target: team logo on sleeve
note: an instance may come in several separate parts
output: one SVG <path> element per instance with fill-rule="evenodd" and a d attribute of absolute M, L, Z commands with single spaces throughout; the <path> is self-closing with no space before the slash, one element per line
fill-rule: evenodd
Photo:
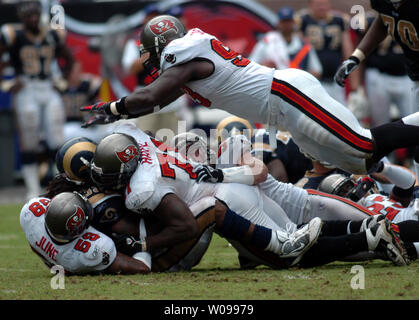
<path fill-rule="evenodd" d="M 151 25 L 150 26 L 151 31 L 156 35 L 159 36 L 164 33 L 172 29 L 177 33 L 178 31 L 177 27 L 175 26 L 173 22 L 168 19 L 167 19 L 160 21 L 155 24 Z"/>
<path fill-rule="evenodd" d="M 122 163 L 126 163 L 132 159 L 139 154 L 138 148 L 133 145 L 128 145 L 124 150 L 117 152 L 116 153 L 118 157 Z"/>
<path fill-rule="evenodd" d="M 76 234 L 78 229 L 85 219 L 85 214 L 83 210 L 79 207 L 77 205 L 75 213 L 67 220 L 66 225 L 67 230 L 72 234 Z"/>

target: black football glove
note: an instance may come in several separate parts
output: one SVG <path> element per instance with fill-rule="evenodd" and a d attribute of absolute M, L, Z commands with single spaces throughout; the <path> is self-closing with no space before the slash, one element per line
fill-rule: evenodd
<path fill-rule="evenodd" d="M 334 77 L 335 81 L 341 86 L 343 87 L 345 82 L 345 79 L 357 68 L 360 63 L 360 61 L 357 57 L 351 56 L 346 60 L 342 62 L 342 63 L 337 70 Z"/>
<path fill-rule="evenodd" d="M 112 233 L 112 237 L 111 237 L 115 244 L 117 251 L 125 254 L 131 256 L 138 252 L 142 252 L 145 247 L 144 243 L 146 242 L 143 240 L 138 240 L 134 238 L 134 237 L 127 234 L 122 234 Z"/>
<path fill-rule="evenodd" d="M 208 182 L 215 183 L 222 182 L 224 178 L 224 176 L 222 170 L 213 168 L 211 166 L 205 165 L 199 165 L 195 167 L 193 171 L 198 174 L 197 175 L 197 181 L 198 183 L 203 182 Z"/>

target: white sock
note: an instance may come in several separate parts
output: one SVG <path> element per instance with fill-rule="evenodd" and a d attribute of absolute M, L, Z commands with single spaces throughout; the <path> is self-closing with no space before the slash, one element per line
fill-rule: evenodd
<path fill-rule="evenodd" d="M 403 189 L 407 189 L 411 188 L 414 184 L 416 179 L 415 178 L 413 174 L 407 169 L 402 167 L 389 164 L 385 163 L 383 169 L 380 173 L 384 175 L 386 178 L 390 180 L 390 182 Z"/>
<path fill-rule="evenodd" d="M 265 249 L 265 251 L 269 251 L 275 253 L 275 254 L 279 254 L 282 245 L 279 240 L 277 235 L 276 232 L 272 231 L 271 234 L 271 239 L 268 245 Z"/>

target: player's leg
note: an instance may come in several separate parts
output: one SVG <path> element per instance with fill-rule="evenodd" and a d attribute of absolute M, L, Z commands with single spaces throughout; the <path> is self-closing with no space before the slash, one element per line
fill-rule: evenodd
<path fill-rule="evenodd" d="M 308 203 L 303 217 L 302 222 L 305 223 L 315 217 L 319 217 L 323 220 L 343 220 L 362 221 L 374 214 L 366 208 L 346 198 L 341 197 L 314 190 L 308 189 L 307 191 L 309 195 L 308 199 Z"/>
<path fill-rule="evenodd" d="M 321 82 L 321 83 L 324 88 L 331 97 L 342 104 L 345 104 L 346 101 L 345 96 L 345 89 L 339 86 L 335 81 L 325 82 Z"/>
<path fill-rule="evenodd" d="M 280 182 L 275 179 L 269 174 L 266 180 L 258 185 L 259 189 L 268 197 L 272 200 L 283 209 L 292 222 L 296 224 L 302 224 L 303 220 L 302 218 L 304 209 L 306 205 L 308 196 L 307 191 L 301 188 L 294 186 L 293 184 Z M 271 216 L 271 211 L 267 211 L 267 214 Z"/>
<path fill-rule="evenodd" d="M 56 91 L 51 88 L 45 92 L 47 98 L 44 115 L 45 119 L 44 123 L 46 135 L 46 139 L 48 147 L 51 153 L 51 156 L 55 157 L 55 154 L 58 149 L 64 142 L 64 126 L 66 118 L 64 105 L 59 95 Z"/>
<path fill-rule="evenodd" d="M 372 69 L 370 68 L 366 70 L 366 87 L 368 95 L 368 98 L 371 110 L 371 126 L 373 127 L 389 122 L 390 118 L 389 116 L 390 106 L 390 102 L 388 92 L 388 85 L 385 81 L 381 81 L 381 73 L 376 69 Z"/>
<path fill-rule="evenodd" d="M 27 199 L 37 196 L 41 193 L 39 174 L 38 157 L 40 149 L 40 136 L 41 114 L 41 109 L 36 100 L 30 87 L 26 87 L 17 93 L 14 100 L 17 124 L 21 153 L 22 175 L 27 191 L 26 195 Z"/>
<path fill-rule="evenodd" d="M 237 243 L 245 247 L 248 252 L 258 257 L 256 263 L 264 263 L 260 261 L 268 261 L 267 265 L 274 266 L 281 268 L 296 264 L 307 250 L 313 245 L 319 236 L 322 224 L 320 219 L 314 219 L 305 227 L 297 231 L 291 236 L 287 235 L 284 238 L 283 231 L 272 229 L 253 223 L 239 215 L 224 204 L 217 200 L 216 207 L 216 232 L 231 241 L 233 245 Z M 242 253 L 239 249 L 239 253 L 249 257 L 246 253 Z"/>
<path fill-rule="evenodd" d="M 343 227 L 348 222 L 340 221 L 329 221 L 325 222 L 322 230 L 322 235 L 318 240 L 305 254 L 300 261 L 299 265 L 303 267 L 312 267 L 324 264 L 338 260 L 344 260 L 348 257 L 371 251 L 378 253 L 374 258 L 384 258 L 391 261 L 396 265 L 405 265 L 410 262 L 404 245 L 399 234 L 393 230 L 393 226 L 388 219 L 383 219 L 372 227 L 361 232 L 344 235 L 336 235 L 336 229 L 342 229 L 338 232 L 342 232 Z M 362 256 L 359 256 L 363 260 Z"/>
<path fill-rule="evenodd" d="M 274 97 L 270 99 L 271 108 L 279 108 L 278 123 L 286 124 L 296 143 L 306 152 L 315 158 L 335 165 L 349 172 L 364 174 L 368 171 L 374 171 L 377 163 L 380 159 L 395 149 L 399 148 L 415 146 L 419 144 L 419 112 L 410 115 L 397 122 L 382 125 L 370 130 L 362 128 L 355 116 L 344 106 L 329 96 L 321 86 L 318 80 L 302 70 L 290 69 L 286 70 L 276 71 L 272 86 L 271 96 L 278 98 L 282 101 L 276 101 Z M 358 159 L 364 163 L 361 167 L 355 159 Z"/>
<path fill-rule="evenodd" d="M 414 113 L 419 110 L 413 107 L 412 101 L 413 97 L 412 92 L 414 83 L 410 79 L 407 75 L 405 76 L 391 76 L 392 80 L 390 83 L 393 89 L 394 94 L 393 95 L 393 100 L 399 109 L 401 119 L 402 118 L 407 116 L 410 114 Z M 376 127 L 373 124 L 372 127 Z"/>
<path fill-rule="evenodd" d="M 278 122 L 290 132 L 294 140 L 303 152 L 308 154 L 314 158 L 337 166 L 349 172 L 366 173 L 365 159 L 371 157 L 373 150 L 373 144 L 370 131 L 362 127 L 359 122 L 349 109 L 331 97 L 321 85 L 319 81 L 308 73 L 301 70 L 291 69 L 276 71 L 271 90 L 270 109 L 278 109 Z"/>

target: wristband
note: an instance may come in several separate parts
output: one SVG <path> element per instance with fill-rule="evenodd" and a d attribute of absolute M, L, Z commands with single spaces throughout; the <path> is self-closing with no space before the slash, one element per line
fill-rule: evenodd
<path fill-rule="evenodd" d="M 137 252 L 131 257 L 142 262 L 150 269 L 151 269 L 152 262 L 152 258 L 150 253 L 146 252 Z"/>
<path fill-rule="evenodd" d="M 356 58 L 358 63 L 362 62 L 366 57 L 363 51 L 357 48 L 352 54 L 351 56 L 352 58 Z"/>

